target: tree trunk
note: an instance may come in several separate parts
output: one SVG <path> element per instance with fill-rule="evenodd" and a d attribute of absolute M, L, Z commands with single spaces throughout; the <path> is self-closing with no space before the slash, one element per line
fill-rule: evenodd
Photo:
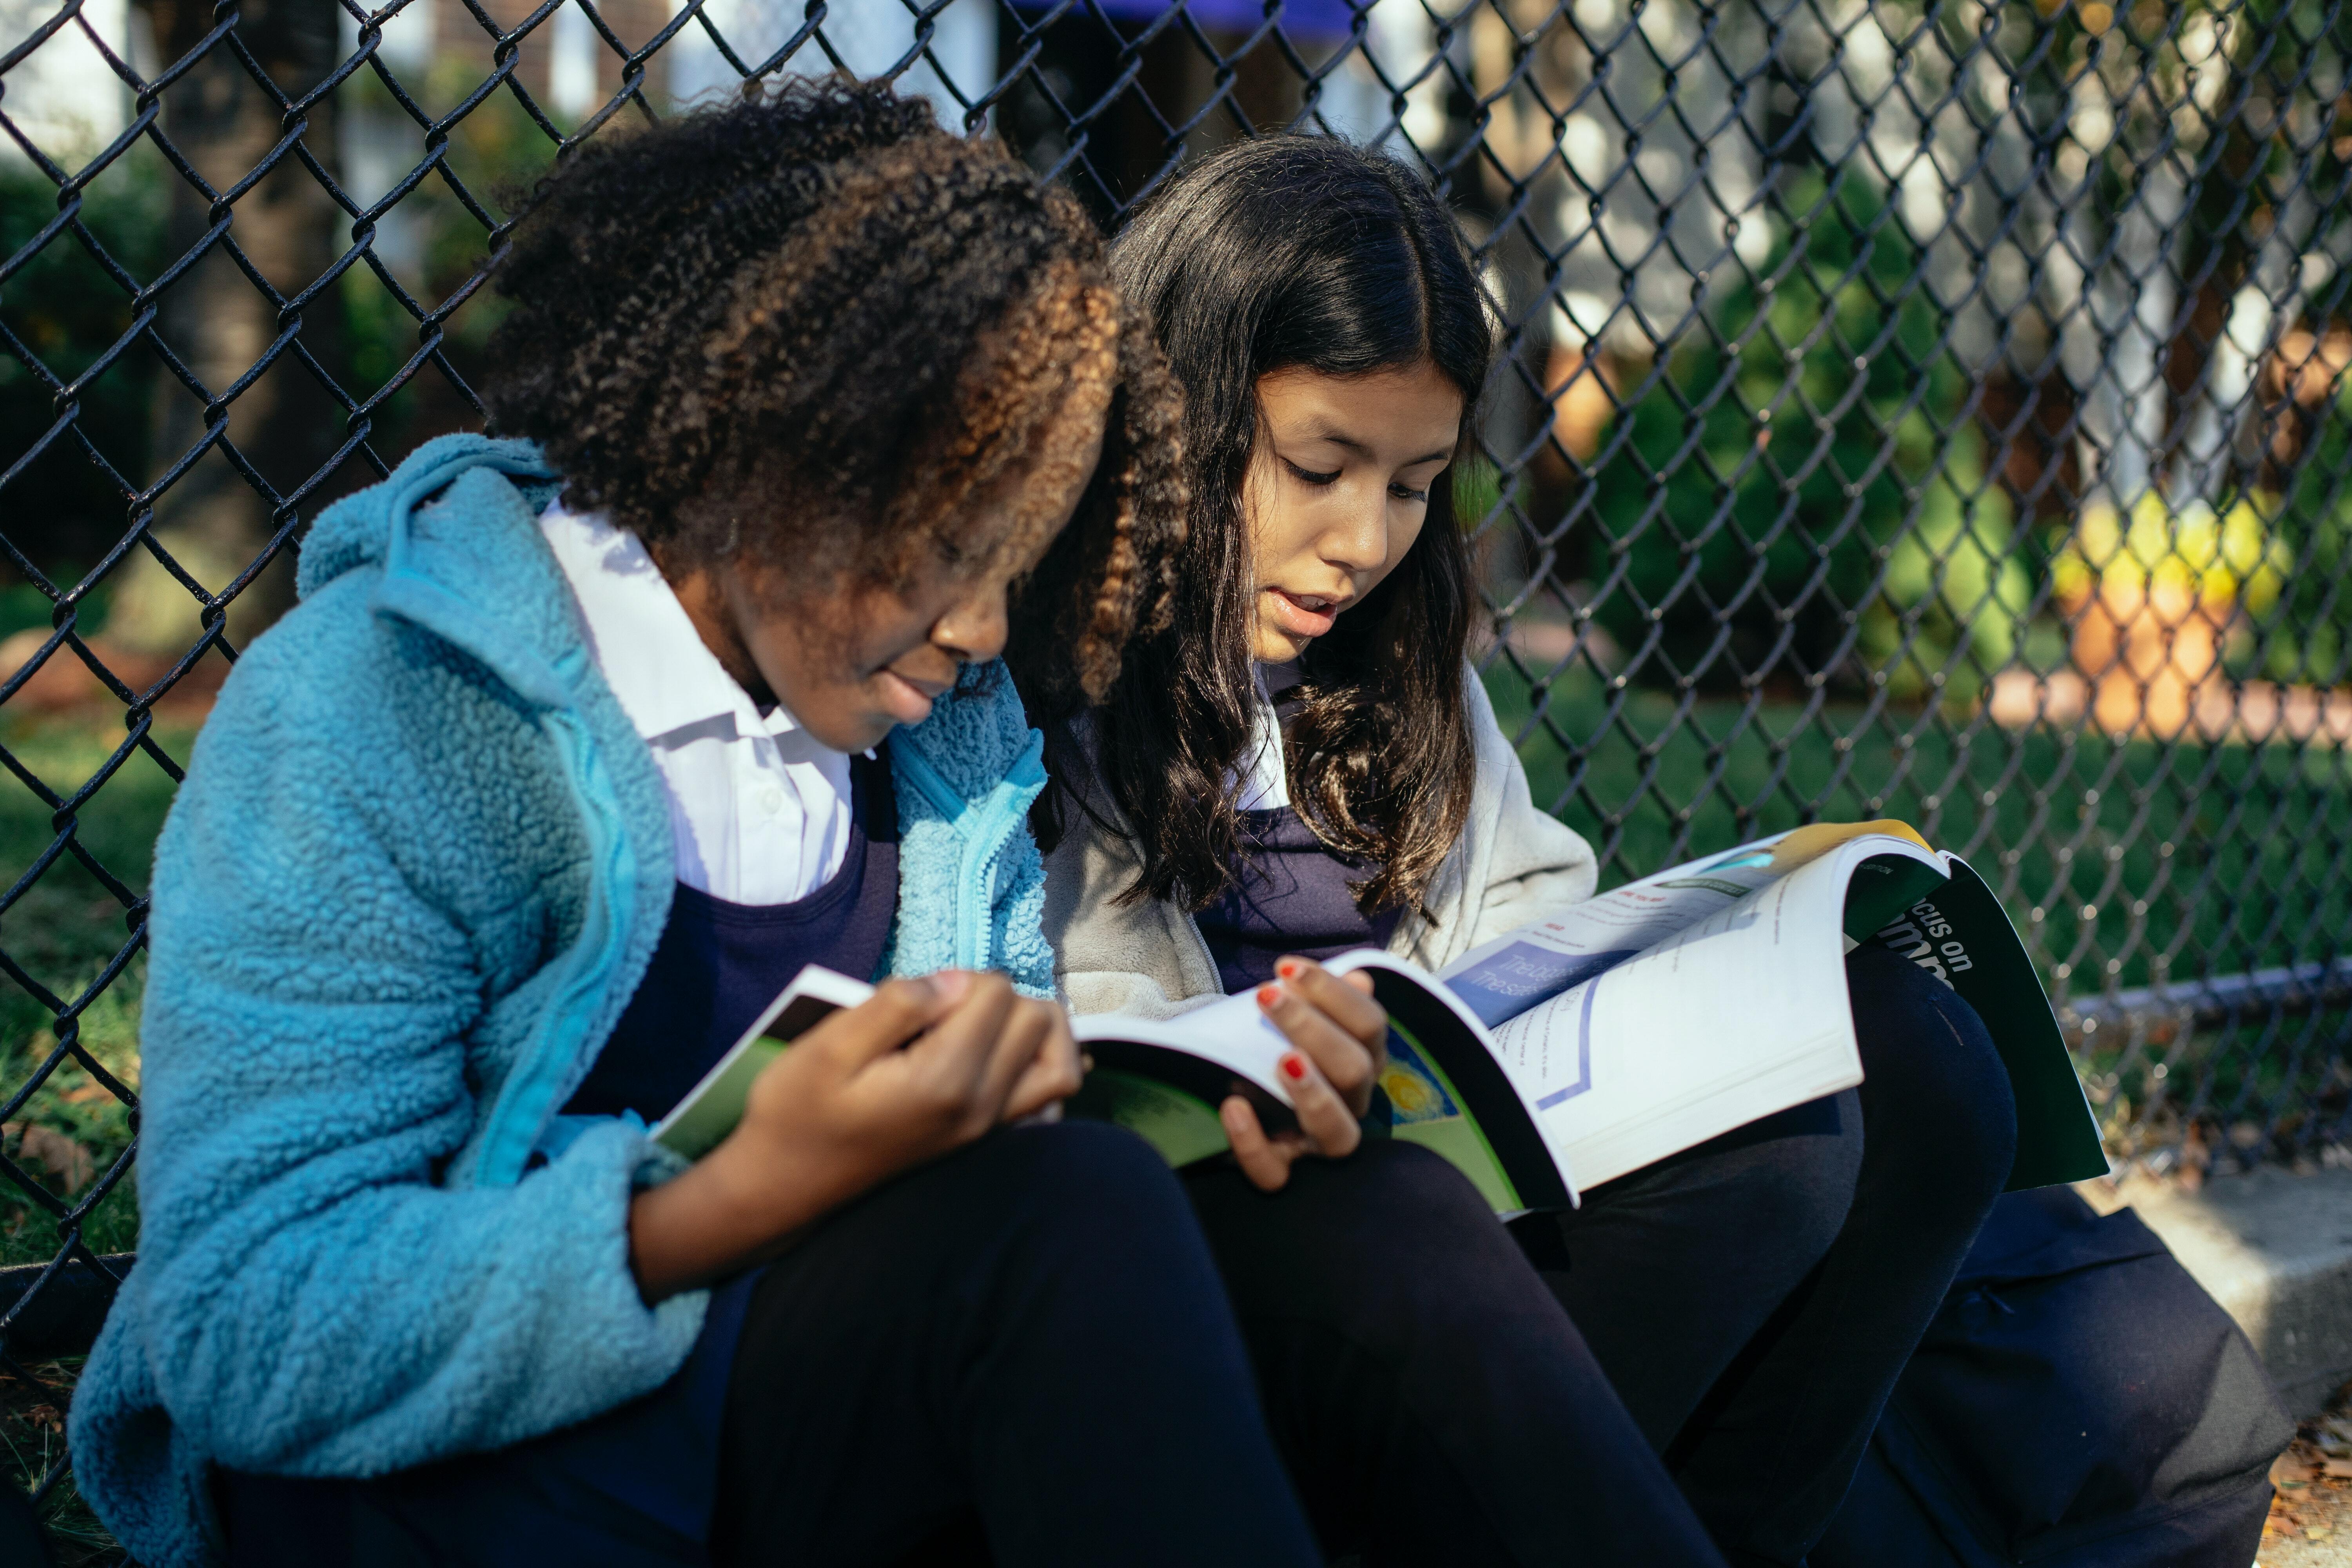
<path fill-rule="evenodd" d="M 289 145 L 268 174 L 235 199 L 226 233 L 160 300 L 159 329 L 164 340 L 215 400 L 250 372 L 284 331 L 298 335 L 226 408 L 226 440 L 274 494 L 258 489 L 217 445 L 155 501 L 155 536 L 190 574 L 215 595 L 252 563 L 298 509 L 291 498 L 319 473 L 344 428 L 340 408 L 297 352 L 298 342 L 332 375 L 343 368 L 341 300 L 331 289 L 291 316 L 247 277 L 229 250 L 232 244 L 283 299 L 296 295 L 325 272 L 338 253 L 341 211 Z M 336 165 L 333 103 L 322 102 L 291 123 L 225 37 L 163 95 L 164 132 L 216 194 L 237 185 L 298 123 L 303 146 L 331 174 Z M 295 99 L 329 75 L 341 54 L 335 0 L 144 0 L 161 58 L 168 66 L 195 48 L 218 20 L 234 16 L 236 37 L 282 93 Z M 125 564 L 108 626 L 110 639 L 156 651 L 186 648 L 195 637 L 197 604 L 188 591 L 143 552 Z M 152 472 L 160 474 L 205 440 L 217 416 L 174 374 L 158 377 Z M 291 602 L 291 561 L 281 558 L 238 597 L 231 619 L 232 641 L 252 634 Z M 184 180 L 174 189 L 171 218 L 172 256 L 184 256 L 214 225 L 211 198 Z"/>

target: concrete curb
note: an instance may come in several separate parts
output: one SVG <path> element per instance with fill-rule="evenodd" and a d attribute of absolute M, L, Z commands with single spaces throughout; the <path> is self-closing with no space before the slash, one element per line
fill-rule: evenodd
<path fill-rule="evenodd" d="M 2138 1182 L 2084 1184 L 2078 1190 L 2102 1212 L 2127 1205 L 2162 1238 L 2186 1268 L 2242 1326 L 2268 1367 L 2282 1396 L 2298 1417 L 2316 1412 L 2352 1375 L 2352 1171 L 2332 1170 L 2303 1176 L 2264 1167 L 2248 1174 L 2214 1178 L 2193 1194 Z"/>

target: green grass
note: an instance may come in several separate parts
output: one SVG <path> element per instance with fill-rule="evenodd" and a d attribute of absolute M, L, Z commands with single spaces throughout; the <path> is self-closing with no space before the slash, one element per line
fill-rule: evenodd
<path fill-rule="evenodd" d="M 0 1476 L 29 1493 L 66 1456 L 64 1415 L 81 1367 L 81 1358 L 33 1363 L 30 1384 L 0 1374 Z M 126 1554 L 81 1499 L 70 1469 L 51 1489 L 38 1510 L 55 1568 L 92 1568 L 123 1563 Z"/>
<path fill-rule="evenodd" d="M 72 1006 L 116 963 L 131 936 L 121 899 L 69 853 L 58 858 L 0 920 L 0 949 L 36 983 Z M 128 1111 L 82 1065 L 68 1056 L 12 1118 L 70 1142 L 36 1140 L 37 1148 L 79 1150 L 91 1175 L 77 1180 L 71 1161 L 61 1173 L 27 1156 L 22 1133 L 0 1137 L 0 1147 L 67 1204 L 79 1200 L 130 1145 Z M 152 846 L 174 787 L 167 773 L 145 752 L 133 752 L 72 818 L 74 838 L 135 898 L 147 891 Z M 80 1366 L 77 1358 L 31 1366 L 31 1383 L 0 1374 L 0 1477 L 25 1490 L 36 1489 L 65 1455 L 63 1415 Z M 88 721 L 31 721 L 0 715 L 0 750 L 58 796 L 68 798 L 108 764 L 121 743 L 121 732 Z M 103 1069 L 135 1089 L 138 1080 L 138 1017 L 146 960 L 139 952 L 79 1011 L 79 1041 Z M 10 1096 L 57 1052 L 58 1024 L 52 1010 L 14 981 L 0 981 L 0 1092 Z M 122 1562 L 122 1552 L 80 1499 L 69 1473 L 52 1488 L 41 1508 L 52 1557 L 60 1568 L 91 1568 Z M 10 883 L 50 851 L 58 837 L 53 809 L 14 777 L 0 781 L 0 875 Z M 58 1219 L 9 1184 L 0 1184 L 0 1264 L 36 1264 L 55 1256 L 64 1239 Z M 81 1239 L 100 1254 L 136 1248 L 136 1198 L 126 1177 L 85 1219 Z M 173 761 L 184 761 L 192 733 L 185 725 L 157 730 L 152 739 Z"/>
<path fill-rule="evenodd" d="M 1692 700 L 1645 690 L 1612 695 L 1592 677 L 1565 677 L 1540 688 L 1499 664 L 1487 679 L 1505 731 L 1518 738 L 1536 798 L 1590 837 L 1605 859 L 1604 885 L 1805 820 L 1899 816 L 1966 858 L 2002 891 L 2054 990 L 2095 993 L 2107 984 L 2144 985 L 2161 976 L 2231 973 L 2331 953 L 2352 915 L 2352 773 L 2342 752 L 2321 748 L 2173 745 L 2005 730 L 1928 708 L 1826 705 L 1816 716 L 1797 702 Z"/>
<path fill-rule="evenodd" d="M 108 1072 L 135 1089 L 138 1077 L 138 1016 L 145 968 L 144 952 L 132 954 L 109 984 L 88 995 L 131 939 L 124 904 L 104 881 L 70 853 L 59 856 L 0 920 L 0 949 L 37 984 L 70 1006 L 89 995 L 77 1018 L 82 1048 Z M 73 839 L 135 898 L 146 892 L 153 842 L 174 788 L 168 774 L 144 750 L 134 750 L 73 817 Z M 11 1120 L 58 1133 L 85 1152 L 92 1177 L 106 1172 L 130 1144 L 127 1110 L 78 1061 L 68 1055 Z M 59 797 L 69 797 L 108 764 L 122 742 L 121 733 L 89 721 L 0 720 L 0 748 Z M 0 1091 L 11 1094 L 58 1052 L 58 1021 L 48 1006 L 15 982 L 0 982 Z M 50 851 L 59 836 L 50 807 L 16 778 L 0 780 L 0 871 L 11 881 Z M 10 1186 L 0 1194 L 0 1265 L 46 1260 L 62 1241 L 55 1217 Z M 89 1215 L 82 1238 L 98 1252 L 131 1250 L 135 1243 L 135 1208 L 125 1184 Z M 70 1167 L 60 1172 L 37 1157 L 46 1148 L 55 1162 L 63 1146 L 46 1139 L 26 1152 L 23 1134 L 11 1134 L 0 1146 L 68 1202 L 89 1188 Z M 183 726 L 154 731 L 155 744 L 176 762 L 185 759 L 192 731 Z"/>

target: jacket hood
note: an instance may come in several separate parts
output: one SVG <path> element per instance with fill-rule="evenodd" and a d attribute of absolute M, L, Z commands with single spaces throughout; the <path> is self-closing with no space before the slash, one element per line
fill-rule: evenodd
<path fill-rule="evenodd" d="M 361 566 L 384 563 L 394 552 L 394 536 L 410 526 L 416 513 L 467 471 L 480 468 L 509 478 L 534 515 L 559 494 L 562 481 L 531 442 L 458 433 L 436 438 L 415 448 L 383 480 L 339 500 L 319 515 L 302 542 L 297 592 L 305 599 L 331 581 Z"/>
<path fill-rule="evenodd" d="M 415 448 L 385 480 L 338 501 L 323 512 L 304 542 L 296 586 L 305 600 L 363 567 L 380 570 L 371 605 L 377 614 L 412 622 L 483 660 L 521 698 L 542 708 L 564 708 L 576 701 L 586 657 L 570 593 L 534 522 L 539 512 L 560 493 L 562 481 L 530 442 L 455 434 Z"/>

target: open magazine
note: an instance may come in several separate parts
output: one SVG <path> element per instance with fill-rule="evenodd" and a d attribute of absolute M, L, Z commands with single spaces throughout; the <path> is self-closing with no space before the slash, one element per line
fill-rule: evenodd
<path fill-rule="evenodd" d="M 2105 1173 L 2099 1135 L 2036 973 L 1996 897 L 1961 859 L 1932 849 L 1905 824 L 1880 822 L 1807 826 L 1664 871 L 1561 910 L 1470 952 L 1438 975 L 1368 949 L 1329 962 L 1333 973 L 1366 970 L 1392 1020 L 1383 1081 L 1395 1137 L 1423 1143 L 1463 1168 L 1498 1213 L 1570 1206 L 1576 1194 L 1759 1118 L 1859 1083 L 1863 1078 L 1846 993 L 1843 954 L 1864 941 L 1890 946 L 1950 985 L 1981 1015 L 2011 1077 L 2021 1125 L 2011 1190 Z M 1278 1121 L 1289 1100 L 1276 1065 L 1290 1046 L 1249 997 L 1239 995 L 1161 1021 L 1104 1014 L 1078 1020 L 1074 1030 L 1097 1064 L 1067 1111 L 1127 1125 L 1179 1166 L 1225 1150 L 1215 1105 L 1239 1089 Z M 802 974 L 654 1134 L 682 1155 L 698 1157 L 732 1129 L 758 1068 L 818 1017 L 871 994 L 865 984 L 814 967 Z"/>

